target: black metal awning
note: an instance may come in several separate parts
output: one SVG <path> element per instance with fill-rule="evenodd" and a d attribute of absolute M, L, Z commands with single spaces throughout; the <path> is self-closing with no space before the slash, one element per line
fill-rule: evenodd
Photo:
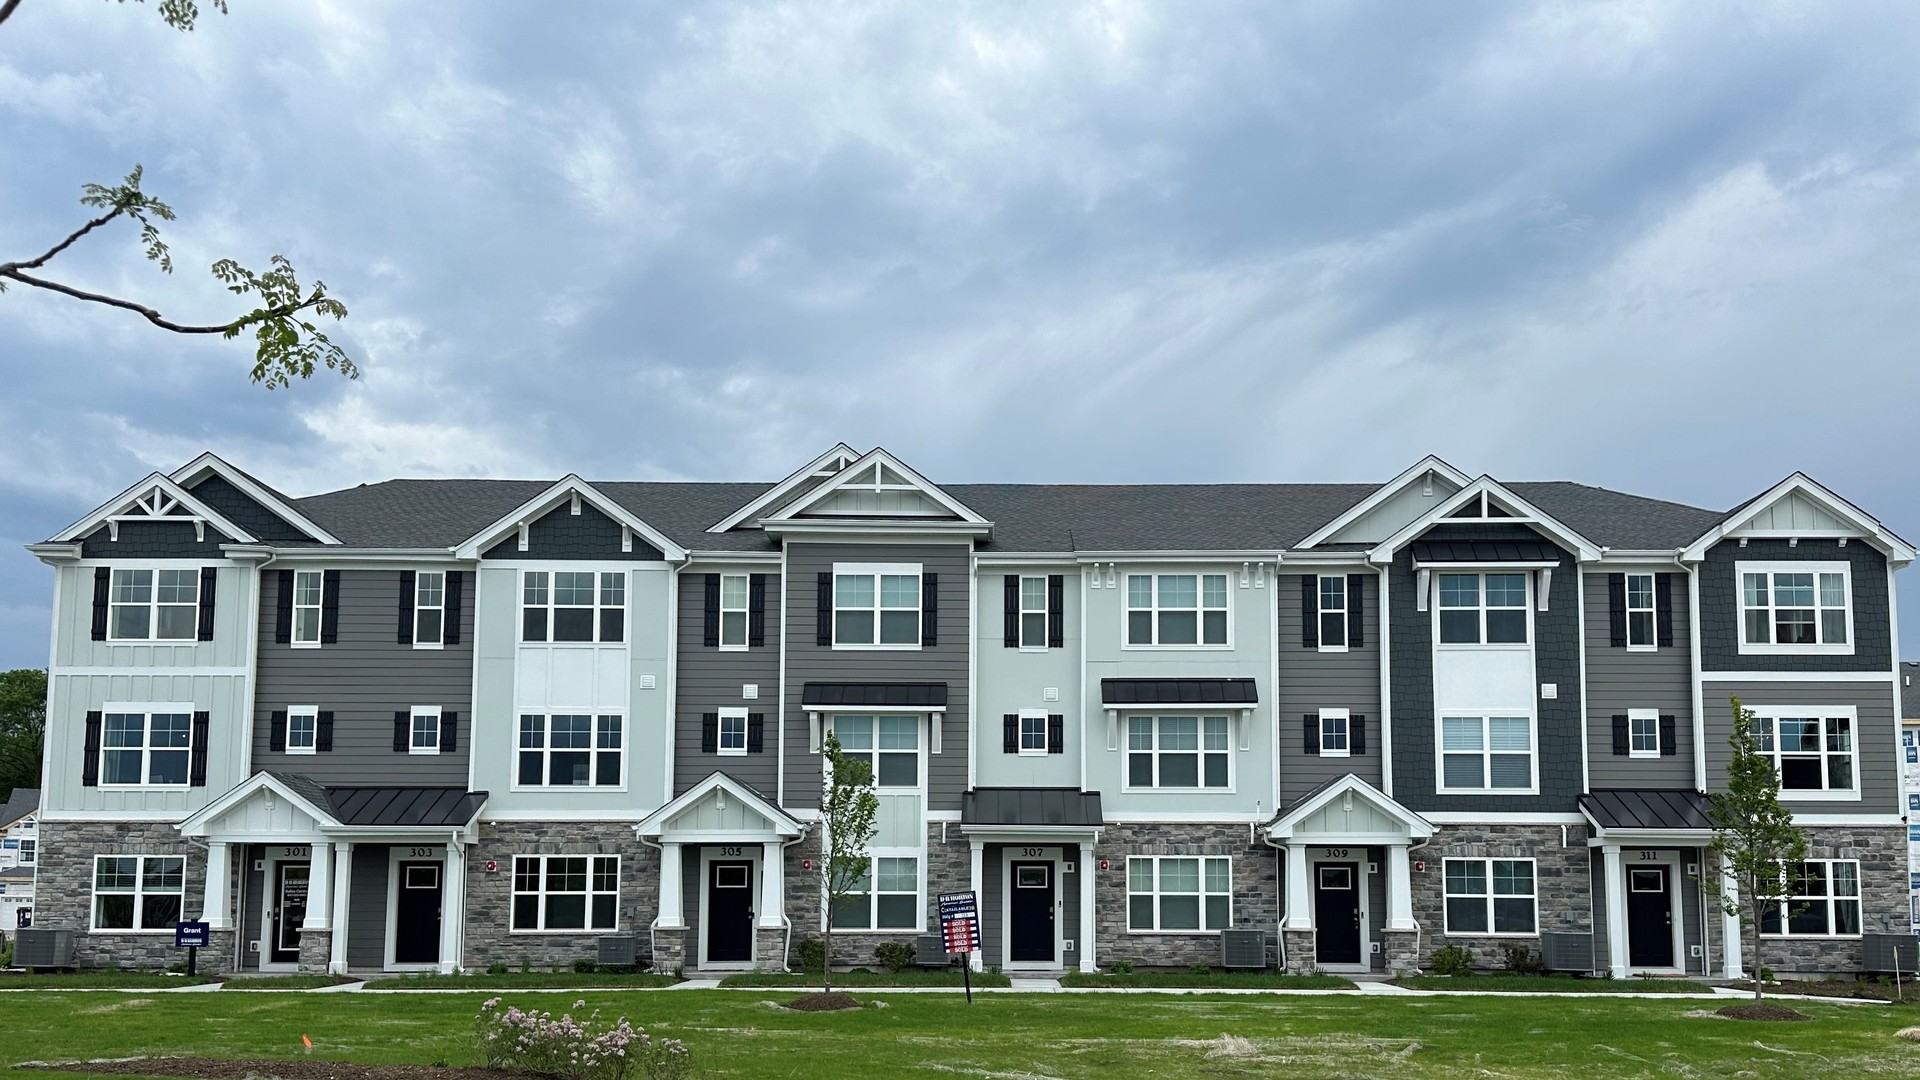
<path fill-rule="evenodd" d="M 1070 788 L 976 788 L 962 794 L 962 825 L 1001 825 L 1013 827 L 1053 826 L 1058 827 L 1099 827 L 1103 821 L 1100 793 Z"/>
<path fill-rule="evenodd" d="M 1101 680 L 1102 701 L 1104 705 L 1162 704 L 1196 704 L 1251 705 L 1258 703 L 1256 680 L 1249 678 L 1225 679 L 1132 679 L 1110 678 Z"/>
<path fill-rule="evenodd" d="M 1600 789 L 1580 796 L 1579 805 L 1601 830 L 1694 831 L 1711 831 L 1713 825 L 1708 813 L 1710 799 L 1705 794 L 1688 790 L 1642 789 Z"/>
<path fill-rule="evenodd" d="M 1561 559 L 1561 552 L 1550 543 L 1539 540 L 1422 540 L 1410 545 L 1415 562 L 1512 563 L 1557 562 Z"/>
<path fill-rule="evenodd" d="M 806 707 L 919 707 L 944 709 L 948 702 L 948 686 L 944 683 L 886 683 L 808 682 L 803 685 L 802 705 Z"/>
<path fill-rule="evenodd" d="M 427 786 L 324 786 L 305 774 L 274 771 L 270 775 L 299 796 L 343 825 L 356 827 L 433 828 L 462 828 L 471 822 L 485 803 L 489 793 L 457 787 Z"/>

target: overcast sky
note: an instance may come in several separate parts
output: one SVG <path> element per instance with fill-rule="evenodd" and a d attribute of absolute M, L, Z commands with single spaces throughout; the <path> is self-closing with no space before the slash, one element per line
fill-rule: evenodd
<path fill-rule="evenodd" d="M 89 0 L 27 0 L 0 32 L 0 259 L 37 253 L 83 220 L 78 188 L 145 165 L 148 188 L 176 206 L 171 279 L 141 259 L 130 228 L 90 238 L 54 263 L 58 278 L 147 300 L 185 321 L 221 321 L 237 310 L 204 269 L 229 254 L 252 266 L 285 252 L 349 303 L 337 336 L 366 370 L 271 393 L 248 384 L 246 345 L 164 335 L 134 317 L 19 288 L 0 297 L 0 667 L 45 663 L 51 572 L 21 552 L 141 476 L 211 449 L 294 495 L 397 476 L 775 480 L 835 441 L 886 446 L 938 481 L 1379 481 L 1429 452 L 1502 479 L 1571 479 L 1723 509 L 1801 468 L 1917 540 L 1915 315 L 1920 314 L 1920 6 L 1880 5 L 1073 3 L 674 5 L 333 3 L 241 0 L 182 35 L 146 7 Z"/>

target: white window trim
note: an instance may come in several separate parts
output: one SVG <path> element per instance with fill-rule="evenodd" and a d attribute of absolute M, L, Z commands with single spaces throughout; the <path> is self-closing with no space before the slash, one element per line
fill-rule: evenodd
<path fill-rule="evenodd" d="M 292 599 L 292 613 L 289 639 L 290 647 L 298 649 L 320 649 L 325 632 L 325 571 L 318 569 L 295 569 Z M 313 605 L 299 603 L 301 577 L 312 577 L 319 583 L 315 594 L 317 598 Z M 300 636 L 300 613 L 303 609 L 314 611 L 313 623 L 314 635 L 311 640 L 303 640 Z"/>
<path fill-rule="evenodd" d="M 748 712 L 747 708 L 727 707 L 718 709 L 716 741 L 716 753 L 721 756 L 746 756 L 748 752 Z M 738 748 L 729 748 L 727 744 L 727 729 L 729 720 L 738 720 L 739 724 L 740 741 Z"/>
<path fill-rule="evenodd" d="M 1436 650 L 1529 651 L 1533 649 L 1536 636 L 1534 597 L 1536 588 L 1532 571 L 1523 569 L 1479 569 L 1435 567 L 1432 577 L 1433 602 L 1429 605 L 1433 646 Z M 1440 577 L 1445 574 L 1471 574 L 1479 579 L 1477 608 L 1442 607 Z M 1509 574 L 1521 577 L 1524 583 L 1525 600 L 1519 608 L 1510 607 L 1490 608 L 1487 603 L 1485 576 L 1490 574 Z M 1491 610 L 1524 612 L 1526 621 L 1526 640 L 1521 642 L 1488 643 L 1487 639 L 1487 613 Z M 1479 614 L 1479 641 L 1471 643 L 1441 641 L 1441 611 L 1461 611 L 1477 610 Z"/>
<path fill-rule="evenodd" d="M 1833 940 L 1859 939 L 1863 936 L 1866 912 L 1863 881 L 1858 859 L 1843 859 L 1812 858 L 1800 860 L 1802 864 L 1824 864 L 1828 867 L 1826 879 L 1830 891 L 1833 885 L 1832 865 L 1849 864 L 1854 866 L 1855 895 L 1848 897 L 1839 896 L 1829 891 L 1824 897 L 1791 896 L 1778 901 L 1781 932 L 1761 935 L 1764 939 Z M 1858 907 L 1856 921 L 1862 931 L 1851 933 L 1837 933 L 1831 932 L 1819 934 L 1788 932 L 1790 910 L 1794 907 L 1812 900 L 1823 900 L 1827 913 L 1827 923 L 1830 929 L 1835 925 L 1835 901 L 1852 899 Z M 1781 877 L 1787 881 L 1792 880 L 1784 863 Z"/>
<path fill-rule="evenodd" d="M 1043 710 L 1020 710 L 1018 714 L 1019 729 L 1017 746 L 1018 756 L 1035 757 L 1045 757 L 1048 753 L 1048 713 Z M 1038 719 L 1040 734 L 1039 747 L 1035 749 L 1026 746 L 1026 725 L 1028 721 Z"/>
<path fill-rule="evenodd" d="M 1177 936 L 1217 936 L 1223 931 L 1234 927 L 1235 906 L 1233 883 L 1233 857 L 1225 855 L 1129 855 L 1126 860 L 1126 904 L 1125 920 L 1128 935 Z M 1159 863 L 1165 860 L 1193 860 L 1198 862 L 1199 893 L 1161 893 L 1160 888 Z M 1165 929 L 1160 927 L 1161 918 L 1160 899 L 1164 896 L 1197 896 L 1201 927 L 1195 929 Z M 1132 926 L 1131 902 L 1134 897 L 1148 895 L 1154 898 L 1154 928 L 1137 929 Z M 1224 893 L 1207 891 L 1207 860 L 1224 860 L 1228 865 L 1229 889 Z M 1132 886 L 1132 868 L 1136 860 L 1153 863 L 1152 877 L 1153 889 L 1149 892 L 1135 892 Z M 1225 926 L 1215 927 L 1207 925 L 1207 898 L 1211 896 L 1224 896 L 1227 901 L 1227 921 Z"/>
<path fill-rule="evenodd" d="M 1316 621 L 1315 626 L 1318 643 L 1318 651 L 1325 653 L 1344 653 L 1349 651 L 1351 638 L 1352 606 L 1348 580 L 1344 574 L 1316 575 Z M 1326 637 L 1323 616 L 1337 610 L 1342 618 L 1342 640 L 1338 645 L 1328 644 Z M 1329 580 L 1338 581 L 1341 594 L 1341 606 L 1337 609 L 1324 607 L 1325 583 Z"/>
<path fill-rule="evenodd" d="M 415 577 L 415 594 L 413 600 L 413 648 L 427 650 L 442 650 L 445 646 L 446 630 L 446 571 L 419 571 Z M 441 614 L 439 639 L 431 642 L 422 642 L 420 631 L 420 613 L 424 610 L 437 610 Z M 440 604 L 423 604 L 421 600 L 425 579 L 430 575 L 440 577 Z"/>
<path fill-rule="evenodd" d="M 98 762 L 98 788 L 108 790 L 152 790 L 167 791 L 182 790 L 191 787 L 192 758 L 192 715 L 196 710 L 195 704 L 186 702 L 126 703 L 109 702 L 102 705 L 102 728 Z M 106 754 L 111 750 L 130 750 L 134 748 L 114 748 L 107 745 L 105 735 L 105 717 L 110 714 L 139 714 L 143 716 L 141 782 L 130 784 L 111 783 L 107 781 Z M 186 752 L 188 759 L 187 778 L 178 784 L 151 783 L 145 779 L 151 775 L 151 756 L 152 718 L 155 714 L 188 716 L 188 745 L 184 747 L 162 747 L 165 752 Z"/>
<path fill-rule="evenodd" d="M 312 755 L 317 753 L 318 719 L 318 706 L 289 706 L 286 711 L 287 721 L 284 753 L 291 755 Z M 296 747 L 293 738 L 295 717 L 306 717 L 310 719 L 313 741 L 303 747 Z"/>
<path fill-rule="evenodd" d="M 518 576 L 515 602 L 516 640 L 520 645 L 570 647 L 625 646 L 631 643 L 634 621 L 629 610 L 633 582 L 628 567 L 589 562 L 522 567 Z M 556 573 L 590 573 L 594 575 L 593 604 L 590 608 L 580 605 L 559 605 L 555 603 L 556 588 L 554 578 Z M 591 610 L 593 637 L 586 641 L 554 641 L 555 611 L 562 610 Z M 547 612 L 545 640 L 526 640 L 524 612 L 531 607 L 541 607 Z M 623 610 L 621 641 L 603 641 L 601 612 L 608 610 Z M 536 605 L 527 603 L 525 588 L 529 574 L 546 575 L 546 603 Z M 604 575 L 617 574 L 621 579 L 621 604 L 603 604 Z"/>
<path fill-rule="evenodd" d="M 179 560 L 163 561 L 123 562 L 117 561 L 104 564 L 110 567 L 109 581 L 108 637 L 104 640 L 113 643 L 142 643 L 168 645 L 192 645 L 198 643 L 197 624 L 197 613 L 200 597 L 200 563 L 187 564 Z M 163 604 L 159 601 L 159 574 L 160 570 L 187 570 L 194 585 L 195 632 L 180 638 L 162 638 L 157 636 L 160 607 L 184 607 L 189 605 L 179 602 Z M 114 577 L 122 571 L 142 571 L 151 571 L 153 575 L 148 598 L 144 605 L 137 603 L 116 603 L 113 599 Z M 146 606 L 148 613 L 148 636 L 135 638 L 114 636 L 114 608 Z"/>
<path fill-rule="evenodd" d="M 575 935 L 617 933 L 620 925 L 620 884 L 622 869 L 620 856 L 595 853 L 560 853 L 556 854 L 516 854 L 509 862 L 509 898 L 507 920 L 510 934 L 525 935 L 543 935 L 564 934 Z M 547 860 L 558 858 L 583 858 L 587 861 L 586 890 L 585 894 L 571 893 L 549 894 L 546 889 Z M 584 895 L 586 907 L 586 925 L 579 928 L 549 928 L 545 926 L 547 919 L 547 899 L 549 895 L 575 896 Z M 539 896 L 539 928 L 521 928 L 514 926 L 514 906 L 520 896 Z M 519 859 L 534 858 L 540 862 L 540 886 L 537 892 L 522 892 L 517 887 L 517 872 Z M 611 894 L 593 888 L 596 859 L 609 859 L 615 862 L 615 888 Z M 592 925 L 593 898 L 608 895 L 614 896 L 614 924 L 608 928 Z"/>
<path fill-rule="evenodd" d="M 414 755 L 439 755 L 442 735 L 442 705 L 426 706 L 416 705 L 409 708 L 409 754 Z M 431 747 L 424 747 L 417 744 L 418 727 L 416 721 L 422 716 L 431 716 L 434 721 L 434 737 Z"/>
<path fill-rule="evenodd" d="M 718 619 L 719 651 L 744 652 L 748 650 L 751 637 L 751 574 L 722 573 L 720 577 L 720 602 Z M 727 642 L 727 614 L 740 614 L 741 637 L 737 643 Z M 738 580 L 741 584 L 741 604 L 737 607 L 729 607 L 727 603 L 727 584 L 729 580 Z"/>
<path fill-rule="evenodd" d="M 1540 883 L 1537 859 L 1532 857 L 1469 857 L 1447 857 L 1442 860 L 1440 881 L 1443 919 L 1443 933 L 1449 937 L 1537 938 L 1540 934 Z M 1495 919 L 1493 903 L 1498 894 L 1494 894 L 1494 879 L 1491 866 L 1495 862 L 1525 862 L 1531 866 L 1532 892 L 1525 897 L 1533 903 L 1533 929 L 1529 931 L 1494 931 Z M 1483 894 L 1477 894 L 1484 902 L 1488 929 L 1484 931 L 1456 931 L 1451 927 L 1447 901 L 1457 898 L 1471 898 L 1472 894 L 1452 894 L 1447 891 L 1446 864 L 1454 861 L 1482 863 L 1487 891 Z M 1517 894 L 1505 898 L 1518 899 Z"/>
<path fill-rule="evenodd" d="M 509 791 L 520 792 L 623 792 L 627 790 L 631 752 L 628 714 L 582 706 L 552 706 L 539 708 L 527 707 L 514 710 L 513 717 Z M 617 715 L 621 737 L 619 783 L 615 785 L 586 784 L 582 785 L 527 784 L 520 781 L 519 762 L 521 753 L 529 751 L 519 745 L 521 716 L 536 715 L 542 718 L 541 777 L 550 777 L 550 757 L 553 751 L 551 717 L 557 715 L 585 715 L 589 717 L 589 777 L 597 776 L 598 755 L 604 751 L 598 746 L 600 717 Z"/>
<path fill-rule="evenodd" d="M 1536 708 L 1512 709 L 1465 709 L 1448 711 L 1435 717 L 1435 789 L 1438 794 L 1461 794 L 1507 796 L 1531 796 L 1540 794 L 1540 763 L 1539 724 Z M 1469 751 L 1446 751 L 1444 743 L 1444 721 L 1448 718 L 1477 718 L 1481 725 L 1481 741 L 1482 775 L 1485 782 L 1491 783 L 1491 756 L 1495 753 L 1514 753 L 1491 750 L 1489 717 L 1514 717 L 1523 715 L 1528 719 L 1530 782 L 1527 788 L 1497 788 L 1485 786 L 1476 788 L 1449 787 L 1445 783 L 1445 759 L 1448 753 L 1465 754 Z"/>
<path fill-rule="evenodd" d="M 18 839 L 18 865 L 26 866 L 37 865 L 37 837 L 23 837 Z"/>
<path fill-rule="evenodd" d="M 1175 711 L 1135 711 L 1120 714 L 1122 791 L 1130 792 L 1187 795 L 1210 793 L 1233 794 L 1237 788 L 1237 753 L 1235 739 L 1235 716 L 1230 713 L 1212 713 L 1201 710 Z M 1134 786 L 1131 781 L 1130 758 L 1135 752 L 1130 745 L 1131 720 L 1142 717 L 1152 719 L 1154 740 L 1154 774 L 1157 781 L 1160 774 L 1159 721 L 1166 717 L 1193 717 L 1198 719 L 1199 748 L 1192 752 L 1197 756 L 1197 777 L 1202 782 L 1192 787 L 1153 786 Z M 1223 717 L 1227 720 L 1228 748 L 1222 752 L 1205 749 L 1206 719 Z M 1223 754 L 1227 761 L 1227 785 L 1210 787 L 1205 785 L 1205 757 L 1209 754 Z M 1169 753 L 1185 754 L 1190 751 L 1165 751 Z"/>
<path fill-rule="evenodd" d="M 923 648 L 921 614 L 924 604 L 924 586 L 923 563 L 834 563 L 832 569 L 832 649 L 839 651 L 917 651 Z M 885 608 L 881 606 L 881 576 L 912 576 L 915 580 L 915 602 L 912 608 L 915 618 L 915 640 L 911 643 L 879 643 L 882 612 L 909 610 L 904 608 Z M 868 576 L 873 578 L 873 605 L 869 608 L 842 608 L 838 602 L 838 579 L 843 576 Z M 873 616 L 873 632 L 875 640 L 872 644 L 841 642 L 838 637 L 839 615 L 843 611 L 869 611 Z"/>
<path fill-rule="evenodd" d="M 1351 712 L 1349 708 L 1321 708 L 1319 712 L 1320 734 L 1319 756 L 1325 758 L 1343 758 L 1352 756 L 1352 735 Z M 1328 743 L 1328 723 L 1332 719 L 1340 722 L 1344 738 L 1345 745 L 1337 749 L 1330 749 Z"/>
<path fill-rule="evenodd" d="M 1642 572 L 1632 571 L 1624 574 L 1625 586 L 1623 603 L 1626 614 L 1627 642 L 1626 649 L 1631 652 L 1654 652 L 1658 650 L 1659 630 L 1658 575 L 1651 571 Z M 1648 617 L 1649 641 L 1637 644 L 1633 640 L 1633 615 L 1637 612 L 1646 612 Z M 1634 594 L 1633 582 L 1635 578 L 1647 578 L 1648 606 L 1638 608 L 1631 602 Z"/>
<path fill-rule="evenodd" d="M 874 847 L 869 850 L 868 880 L 870 888 L 863 893 L 849 894 L 849 898 L 857 895 L 865 897 L 867 902 L 867 927 L 843 927 L 836 925 L 835 932 L 852 932 L 885 935 L 898 935 L 922 933 L 927 923 L 927 857 L 925 852 L 915 847 Z M 915 924 L 910 927 L 877 927 L 878 896 L 905 896 L 904 892 L 878 890 L 878 862 L 880 858 L 909 859 L 915 863 L 916 890 L 915 894 Z M 823 910 L 822 921 L 824 925 L 825 914 Z"/>
<path fill-rule="evenodd" d="M 173 927 L 147 928 L 139 926 L 143 916 L 143 898 L 150 894 L 145 885 L 145 865 L 151 859 L 180 859 L 182 863 L 182 884 L 179 894 L 181 901 L 181 920 L 188 919 L 185 901 L 186 888 L 185 857 L 181 855 L 151 855 L 124 853 L 120 854 L 95 855 L 92 864 L 92 875 L 89 880 L 89 933 L 119 935 L 165 935 L 173 933 Z M 98 862 L 108 858 L 131 858 L 136 860 L 134 889 L 129 892 L 115 890 L 104 895 L 128 895 L 133 896 L 135 928 L 106 928 L 98 925 L 100 892 L 98 888 Z M 151 895 L 176 895 L 170 890 L 155 890 Z"/>
<path fill-rule="evenodd" d="M 1231 574 L 1226 571 L 1194 568 L 1175 568 L 1152 570 L 1133 569 L 1122 572 L 1120 583 L 1120 646 L 1123 650 L 1144 651 L 1223 651 L 1233 649 L 1235 640 L 1234 593 Z M 1164 644 L 1159 642 L 1160 630 L 1159 617 L 1163 610 L 1178 612 L 1192 611 L 1196 619 L 1196 642 L 1192 644 Z M 1159 578 L 1163 576 L 1194 576 L 1196 580 L 1196 607 L 1164 609 L 1160 606 Z M 1136 611 L 1151 611 L 1154 642 L 1142 644 L 1130 642 L 1130 615 Z M 1224 643 L 1204 644 L 1206 613 L 1210 611 L 1225 611 L 1226 639 Z M 1152 606 L 1140 609 L 1132 606 L 1129 579 L 1135 576 L 1145 576 L 1152 580 Z M 1225 606 L 1218 608 L 1205 606 L 1205 579 L 1209 576 L 1223 577 L 1227 582 Z"/>
<path fill-rule="evenodd" d="M 1629 720 L 1629 757 L 1635 759 L 1651 760 L 1661 758 L 1664 748 L 1661 741 L 1660 715 L 1657 709 L 1643 709 L 1629 709 L 1627 713 Z M 1634 726 L 1638 721 L 1652 721 L 1654 733 L 1654 746 L 1652 750 L 1643 750 L 1634 745 Z"/>
<path fill-rule="evenodd" d="M 1755 719 L 1768 719 L 1774 721 L 1774 751 L 1758 750 L 1772 762 L 1777 779 L 1781 778 L 1781 752 L 1779 748 L 1778 722 L 1781 718 L 1816 719 L 1821 720 L 1821 776 L 1827 777 L 1827 760 L 1834 755 L 1825 749 L 1826 721 L 1832 719 L 1849 719 L 1853 748 L 1848 753 L 1852 760 L 1852 787 L 1844 789 L 1779 789 L 1779 798 L 1784 802 L 1857 802 L 1862 800 L 1861 776 L 1862 758 L 1858 709 L 1853 706 L 1797 705 L 1789 706 L 1748 706 Z"/>
<path fill-rule="evenodd" d="M 1738 652 L 1742 655 L 1851 655 L 1855 653 L 1856 632 L 1854 616 L 1855 596 L 1850 563 L 1843 561 L 1790 562 L 1786 561 L 1739 561 L 1734 564 L 1734 585 L 1739 614 L 1735 630 Z M 1747 641 L 1746 620 L 1750 607 L 1746 604 L 1745 575 L 1749 573 L 1764 573 L 1768 575 L 1767 598 L 1769 637 L 1772 638 L 1775 624 L 1772 613 L 1775 609 L 1773 575 L 1780 573 L 1810 573 L 1816 575 L 1814 587 L 1814 625 L 1817 638 L 1824 637 L 1823 610 L 1832 610 L 1820 607 L 1818 574 L 1842 574 L 1846 592 L 1845 617 L 1846 644 L 1830 644 L 1820 640 L 1814 644 L 1752 644 Z"/>
<path fill-rule="evenodd" d="M 926 792 L 928 783 L 928 757 L 931 740 L 931 722 L 924 713 L 907 713 L 883 711 L 871 712 L 848 711 L 843 713 L 834 713 L 825 715 L 823 733 L 834 732 L 840 719 L 867 719 L 872 721 L 873 745 L 871 749 L 843 748 L 843 753 L 865 754 L 872 757 L 872 771 L 875 791 L 882 794 L 889 793 Z M 904 754 L 909 751 L 898 749 L 883 750 L 878 747 L 880 719 L 905 715 L 914 719 L 917 761 L 917 781 L 915 785 L 882 785 L 879 781 L 879 754 Z M 823 759 L 823 776 L 829 771 L 829 763 Z"/>
<path fill-rule="evenodd" d="M 1048 648 L 1048 628 L 1051 624 L 1052 615 L 1047 575 L 1019 575 L 1018 650 L 1025 652 L 1045 652 Z M 1039 643 L 1030 645 L 1026 639 L 1025 630 L 1027 615 L 1039 614 L 1043 617 Z M 1026 608 L 1026 589 L 1028 581 L 1039 581 L 1041 586 L 1041 608 L 1035 609 Z"/>

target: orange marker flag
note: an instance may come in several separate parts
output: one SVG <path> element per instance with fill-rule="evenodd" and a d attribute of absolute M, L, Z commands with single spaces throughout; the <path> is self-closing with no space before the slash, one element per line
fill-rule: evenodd
<path fill-rule="evenodd" d="M 304 1033 L 301 1036 L 304 1047 L 304 1052 L 308 1054 L 312 1052 L 313 1045 L 312 1041 L 308 1035 Z"/>

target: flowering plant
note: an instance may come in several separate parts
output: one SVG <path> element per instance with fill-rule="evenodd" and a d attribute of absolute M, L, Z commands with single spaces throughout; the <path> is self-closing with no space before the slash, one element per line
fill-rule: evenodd
<path fill-rule="evenodd" d="M 551 1013 L 505 1006 L 497 996 L 484 1002 L 475 1018 L 476 1049 L 486 1069 L 517 1070 L 579 1080 L 682 1080 L 691 1074 L 691 1053 L 679 1040 L 653 1037 L 623 1017 L 611 1023 L 602 1022 L 598 1010 L 578 1020 L 570 1010 L 556 1017 Z M 585 1000 L 575 1000 L 573 1010 L 583 1009 Z"/>

